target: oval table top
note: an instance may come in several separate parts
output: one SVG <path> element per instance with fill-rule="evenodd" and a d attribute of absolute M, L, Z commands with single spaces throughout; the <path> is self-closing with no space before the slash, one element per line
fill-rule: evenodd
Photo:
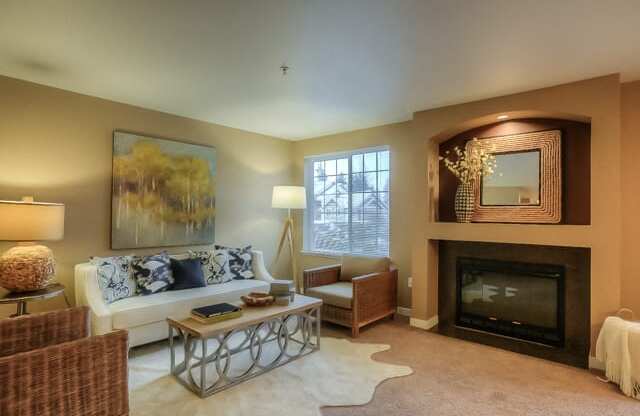
<path fill-rule="evenodd" d="M 36 300 L 46 299 L 57 296 L 63 292 L 65 288 L 62 284 L 57 283 L 53 283 L 42 289 L 34 291 L 22 292 L 10 292 L 3 288 L 0 288 L 0 304 L 15 303 Z"/>

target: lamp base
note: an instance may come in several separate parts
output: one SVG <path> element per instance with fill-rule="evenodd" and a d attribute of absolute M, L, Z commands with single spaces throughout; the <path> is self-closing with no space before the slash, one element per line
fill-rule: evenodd
<path fill-rule="evenodd" d="M 55 274 L 55 262 L 53 253 L 48 247 L 40 245 L 20 245 L 7 250 L 0 258 L 0 285 L 10 291 L 15 292 L 24 292 L 42 289 L 51 283 Z"/>

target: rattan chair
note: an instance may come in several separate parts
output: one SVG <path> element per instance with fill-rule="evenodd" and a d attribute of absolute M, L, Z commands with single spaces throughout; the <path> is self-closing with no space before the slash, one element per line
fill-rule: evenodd
<path fill-rule="evenodd" d="M 323 298 L 322 315 L 323 320 L 351 328 L 353 337 L 358 337 L 360 329 L 364 326 L 389 316 L 393 317 L 397 308 L 397 289 L 398 271 L 392 264 L 389 271 L 369 274 L 355 277 L 349 282 L 340 282 L 341 265 L 334 265 L 305 270 L 303 274 L 303 281 L 305 294 Z M 324 287 L 338 289 L 339 293 L 317 290 Z"/>
<path fill-rule="evenodd" d="M 89 337 L 89 310 L 83 307 L 0 320 L 0 416 L 123 416 L 129 414 L 128 401 L 128 377 L 127 368 L 128 348 L 126 331 L 117 331 L 101 336 Z"/>

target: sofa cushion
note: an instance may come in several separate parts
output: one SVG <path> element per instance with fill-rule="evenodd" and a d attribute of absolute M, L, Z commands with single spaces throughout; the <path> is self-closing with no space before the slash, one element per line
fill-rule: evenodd
<path fill-rule="evenodd" d="M 131 263 L 139 294 L 144 295 L 149 295 L 167 290 L 174 282 L 171 269 L 170 256 L 164 252 L 159 254 L 139 257 L 134 257 Z"/>
<path fill-rule="evenodd" d="M 217 303 L 238 301 L 240 297 L 253 291 L 268 293 L 270 287 L 269 283 L 261 280 L 236 280 L 222 284 L 210 285 L 205 287 L 173 291 L 167 291 L 147 296 L 136 296 L 120 300 L 109 305 L 109 309 L 112 315 L 114 329 L 125 329 L 157 322 L 163 321 L 170 316 L 177 318 L 185 318 L 189 316 L 191 309 Z"/>
<path fill-rule="evenodd" d="M 355 277 L 361 276 L 373 273 L 388 272 L 390 268 L 390 259 L 387 257 L 372 257 L 342 256 L 340 278 L 341 281 L 350 281 Z"/>
<path fill-rule="evenodd" d="M 207 284 L 215 284 L 224 283 L 234 279 L 230 270 L 228 253 L 224 250 L 217 250 L 191 251 L 189 252 L 192 257 L 200 260 L 204 276 Z"/>
<path fill-rule="evenodd" d="M 346 309 L 352 309 L 353 285 L 351 282 L 338 282 L 336 283 L 310 288 L 305 290 L 305 295 L 318 298 L 323 300 L 323 303 L 334 306 Z"/>
<path fill-rule="evenodd" d="M 131 271 L 131 262 L 132 256 L 115 256 L 113 257 L 92 257 L 89 262 L 97 267 L 98 284 L 104 300 L 107 304 L 136 295 L 137 291 L 136 283 Z"/>
<path fill-rule="evenodd" d="M 233 279 L 243 280 L 241 279 L 251 279 L 256 278 L 253 271 L 252 260 L 251 246 L 247 246 L 243 248 L 234 248 L 215 245 L 216 250 L 225 250 L 229 258 L 229 266 Z"/>
<path fill-rule="evenodd" d="M 196 258 L 190 259 L 178 260 L 171 257 L 171 266 L 174 283 L 170 286 L 169 290 L 181 290 L 201 287 L 205 287 L 206 285 L 201 265 L 200 259 Z"/>

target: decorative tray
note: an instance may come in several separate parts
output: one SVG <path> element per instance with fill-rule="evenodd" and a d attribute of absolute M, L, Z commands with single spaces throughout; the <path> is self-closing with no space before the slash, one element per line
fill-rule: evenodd
<path fill-rule="evenodd" d="M 245 296 L 241 296 L 241 300 L 243 301 L 245 305 L 250 307 L 257 306 L 266 306 L 270 305 L 275 301 L 274 297 L 268 294 L 262 293 L 252 292 Z"/>

